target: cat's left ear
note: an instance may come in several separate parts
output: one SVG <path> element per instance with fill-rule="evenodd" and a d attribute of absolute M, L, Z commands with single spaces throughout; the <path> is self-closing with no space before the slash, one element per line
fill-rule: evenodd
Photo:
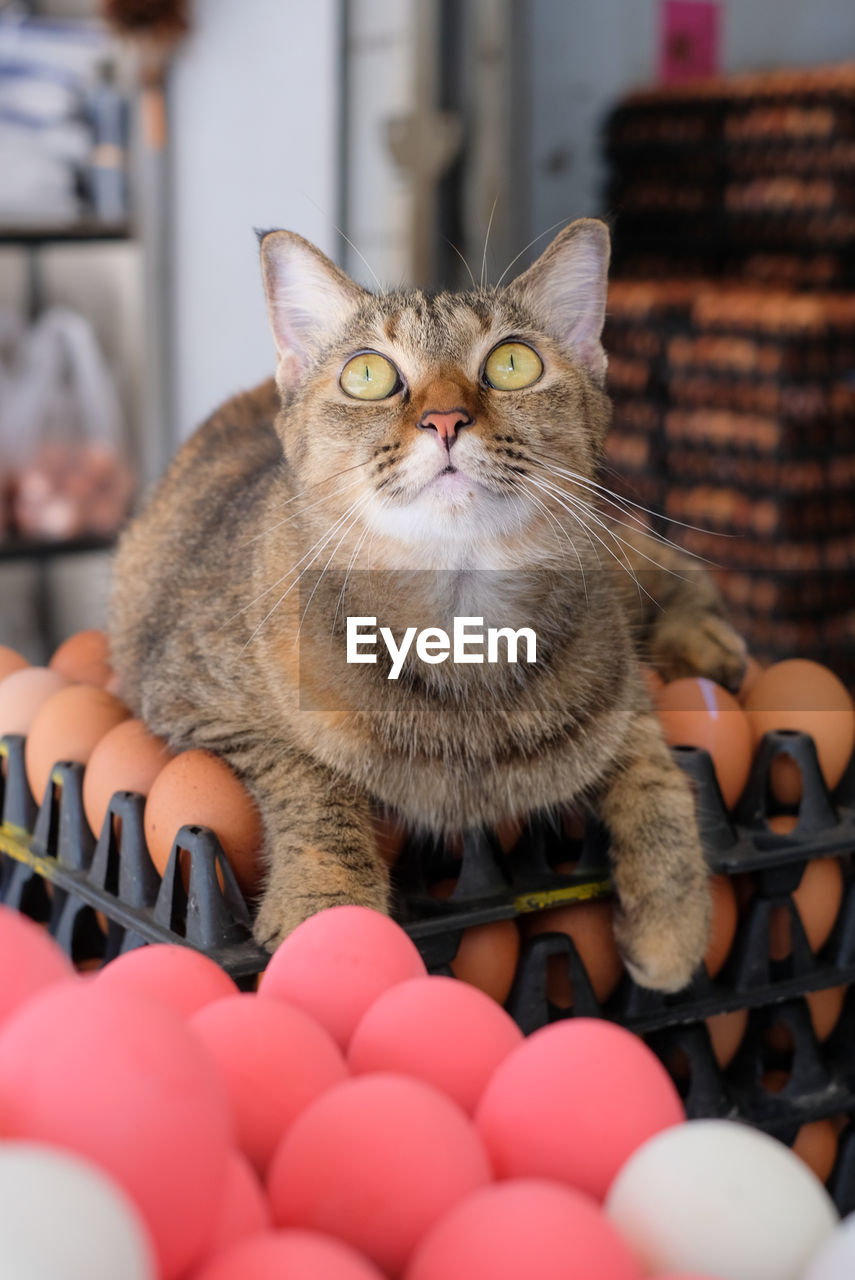
<path fill-rule="evenodd" d="M 367 293 L 306 239 L 290 231 L 276 230 L 259 234 L 263 278 L 269 318 L 278 354 L 277 380 L 283 388 L 294 384 L 313 358 L 366 297 Z"/>
<path fill-rule="evenodd" d="M 576 220 L 561 232 L 532 266 L 509 286 L 509 292 L 516 295 L 538 318 L 547 332 L 572 351 L 598 385 L 604 384 L 607 360 L 601 344 L 601 336 L 605 317 L 610 241 L 607 225 L 598 219 Z"/>

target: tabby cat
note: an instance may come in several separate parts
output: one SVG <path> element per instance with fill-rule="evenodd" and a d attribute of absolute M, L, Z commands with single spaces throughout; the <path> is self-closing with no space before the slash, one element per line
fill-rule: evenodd
<path fill-rule="evenodd" d="M 431 295 L 411 289 L 375 294 L 363 290 L 301 236 L 278 229 L 261 236 L 262 272 L 278 359 L 276 379 L 223 405 L 186 443 L 119 545 L 111 613 L 112 656 L 127 703 L 175 748 L 203 747 L 223 755 L 254 794 L 264 823 L 266 885 L 255 916 L 257 940 L 272 950 L 304 917 L 340 902 L 390 909 L 390 877 L 375 836 L 376 814 L 394 815 L 413 829 L 441 835 L 574 805 L 598 813 L 610 831 L 618 944 L 636 981 L 666 991 L 685 986 L 705 951 L 709 915 L 707 880 L 689 782 L 670 757 L 648 699 L 636 652 L 640 643 L 666 676 L 702 671 L 733 687 L 744 669 L 744 645 L 725 620 L 715 586 L 703 573 L 672 573 L 680 558 L 651 538 L 603 519 L 597 475 L 610 413 L 602 338 L 610 238 L 604 223 L 584 218 L 567 227 L 531 267 L 507 287 Z M 530 626 L 537 639 L 536 661 L 455 662 L 408 652 L 398 679 L 377 633 L 384 626 L 399 640 L 408 626 L 451 630 L 460 616 L 483 618 L 485 627 Z M 373 661 L 345 661 L 347 618 L 378 638 Z"/>

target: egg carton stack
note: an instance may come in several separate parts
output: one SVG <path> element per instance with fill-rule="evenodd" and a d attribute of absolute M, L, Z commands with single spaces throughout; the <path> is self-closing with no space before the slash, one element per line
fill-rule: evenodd
<path fill-rule="evenodd" d="M 850 372 L 855 364 L 855 294 L 810 294 L 736 286 L 711 286 L 699 292 L 691 304 L 686 333 L 673 336 L 668 345 L 668 404 L 664 426 L 669 487 L 665 508 L 667 515 L 712 531 L 684 530 L 682 543 L 722 567 L 721 583 L 736 622 L 758 651 L 771 658 L 795 652 L 816 657 L 851 677 L 855 603 L 851 572 L 855 562 L 855 507 L 851 500 L 855 469 L 855 393 Z"/>
<path fill-rule="evenodd" d="M 855 159 L 855 63 L 831 67 L 751 73 L 637 92 L 622 100 L 607 122 L 606 147 L 611 169 L 608 204 L 619 216 L 615 263 L 621 272 L 645 276 L 673 271 L 677 259 L 683 272 L 718 275 L 725 271 L 797 288 L 855 287 L 855 186 L 852 176 Z"/>
<path fill-rule="evenodd" d="M 696 780 L 708 859 L 715 876 L 716 924 L 704 969 L 688 991 L 664 997 L 638 987 L 623 970 L 612 941 L 607 839 L 597 825 L 568 815 L 561 826 L 537 821 L 521 832 L 469 832 L 458 847 L 406 844 L 395 870 L 403 923 L 432 971 L 474 980 L 504 1004 L 526 1032 L 568 1015 L 602 1016 L 620 1022 L 648 1040 L 678 1080 L 690 1116 L 740 1116 L 804 1150 L 830 1187 L 842 1211 L 855 1209 L 855 875 L 855 771 L 852 767 L 831 797 L 821 776 L 811 738 L 775 732 L 763 740 L 737 811 L 728 814 L 707 752 L 682 748 L 676 757 Z M 94 967 L 130 948 L 154 942 L 182 943 L 203 950 L 250 990 L 268 959 L 252 940 L 250 914 L 214 833 L 194 825 L 180 828 L 162 878 L 151 863 L 144 837 L 142 796 L 118 791 L 97 836 L 86 824 L 82 800 L 82 765 L 57 764 L 43 802 L 37 808 L 27 782 L 22 737 L 0 739 L 2 798 L 0 900 L 43 922 L 81 968 Z M 781 754 L 796 760 L 804 783 L 798 815 L 771 830 L 767 818 L 769 774 Z M 818 913 L 808 900 L 818 881 L 822 900 Z"/>
<path fill-rule="evenodd" d="M 667 535 L 718 568 L 721 585 L 735 622 L 759 656 L 769 662 L 796 652 L 828 664 L 845 677 L 854 677 L 855 605 L 855 508 L 850 499 L 855 474 L 855 392 L 850 371 L 855 365 L 855 294 L 808 293 L 698 279 L 692 283 L 618 281 L 611 287 L 608 342 L 632 326 L 658 348 L 657 367 L 648 380 L 656 386 L 645 406 L 650 416 L 649 463 L 662 490 L 661 509 L 672 522 L 661 525 Z M 621 489 L 631 498 L 639 486 L 638 473 L 611 459 L 621 474 Z M 623 433 L 624 397 L 620 362 L 614 425 Z"/>
<path fill-rule="evenodd" d="M 692 284 L 671 279 L 666 285 L 641 281 L 613 281 L 610 291 L 605 345 L 608 352 L 608 389 L 615 410 L 605 446 L 606 466 L 621 477 L 624 492 L 643 505 L 658 511 L 663 508 L 665 497 L 664 415 L 667 404 L 667 346 L 670 333 L 691 302 Z M 606 485 L 611 483 L 608 474 L 604 478 Z"/>

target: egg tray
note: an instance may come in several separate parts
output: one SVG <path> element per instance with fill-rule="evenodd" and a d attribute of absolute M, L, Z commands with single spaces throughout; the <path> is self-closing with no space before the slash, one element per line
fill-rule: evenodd
<path fill-rule="evenodd" d="M 676 1081 L 689 1118 L 725 1118 L 750 1123 L 792 1146 L 803 1125 L 830 1118 L 842 1124 L 835 1163 L 826 1184 L 842 1216 L 855 1211 L 855 988 L 849 988 L 839 1022 L 825 1043 L 818 1043 L 804 1000 L 796 999 L 753 1010 L 737 1053 L 725 1070 L 717 1063 L 707 1028 L 703 1023 L 670 1029 L 645 1037 Z M 766 1036 L 772 1028 L 788 1031 L 793 1049 L 785 1053 L 771 1051 Z M 770 1089 L 769 1076 L 777 1071 L 782 1081 Z"/>
<path fill-rule="evenodd" d="M 608 1017 L 644 1036 L 668 1066 L 677 1052 L 689 1066 L 683 1089 L 688 1115 L 734 1115 L 790 1141 L 803 1122 L 832 1115 L 855 1115 L 855 996 L 852 992 L 829 1044 L 817 1047 L 802 998 L 808 992 L 855 982 L 855 876 L 848 870 L 842 904 L 832 935 L 819 954 L 813 955 L 790 897 L 809 859 L 838 854 L 845 862 L 855 846 L 855 763 L 832 799 L 821 780 L 813 741 L 803 735 L 775 733 L 763 739 L 735 822 L 727 816 L 707 752 L 681 748 L 674 756 L 695 781 L 710 868 L 721 874 L 754 873 L 758 887 L 726 966 L 714 981 L 702 973 L 687 991 L 668 997 L 639 988 L 626 974 L 613 998 L 599 1003 L 573 941 L 565 934 L 541 934 L 524 947 L 506 1007 L 526 1033 L 569 1014 L 546 997 L 549 958 L 562 955 L 574 990 L 573 1014 Z M 51 934 L 80 967 L 96 966 L 144 943 L 168 942 L 193 946 L 215 960 L 245 989 L 252 989 L 268 958 L 252 939 L 249 912 L 215 835 L 204 828 L 186 825 L 179 830 L 162 879 L 150 860 L 143 837 L 143 797 L 127 791 L 115 794 L 97 840 L 88 828 L 82 806 L 82 765 L 57 763 L 43 805 L 36 807 L 25 778 L 23 738 L 0 738 L 0 901 L 46 924 Z M 466 929 L 560 905 L 609 895 L 606 833 L 590 820 L 581 839 L 572 841 L 547 820 L 534 820 L 510 854 L 502 851 L 494 832 L 467 832 L 460 856 L 430 842 L 410 842 L 397 869 L 398 915 L 432 972 L 448 974 Z M 783 752 L 796 760 L 802 772 L 804 792 L 798 825 L 792 836 L 777 836 L 765 829 L 767 777 L 771 761 Z M 758 1084 L 763 1064 L 762 1030 L 773 1019 L 792 1029 L 794 1047 L 788 1084 L 773 1096 Z M 715 1061 L 703 1019 L 743 1007 L 751 1010 L 748 1035 L 730 1070 L 722 1072 Z M 843 1211 L 855 1207 L 855 1130 L 843 1134 L 832 1189 Z M 776 964 L 768 959 L 768 913 L 777 904 L 790 908 L 792 948 L 790 959 Z M 457 879 L 451 897 L 440 902 L 430 894 L 436 880 L 453 875 Z M 571 856 L 577 861 L 573 874 L 557 874 L 553 867 Z"/>
<path fill-rule="evenodd" d="M 645 1032 L 741 1007 L 758 1006 L 855 979 L 855 889 L 849 879 L 834 932 L 818 956 L 812 953 L 790 897 L 809 859 L 855 852 L 855 764 L 851 767 L 832 800 L 821 777 L 813 741 L 804 735 L 781 731 L 765 735 L 734 820 L 727 815 L 708 754 L 700 749 L 676 748 L 675 759 L 694 780 L 707 860 L 717 874 L 754 873 L 758 887 L 723 977 L 713 983 L 702 974 L 687 991 L 665 997 L 625 981 L 617 998 L 597 1010 L 585 991 L 587 979 L 569 938 L 544 934 L 526 947 L 511 998 L 512 1010 L 525 1031 L 551 1020 L 543 976 L 549 955 L 564 951 L 579 999 L 589 1008 Z M 237 978 L 254 979 L 268 959 L 252 940 L 250 914 L 216 837 L 203 827 L 185 826 L 178 832 L 162 879 L 153 866 L 144 842 L 142 796 L 118 791 L 97 840 L 89 829 L 82 807 L 82 765 L 57 763 L 43 804 L 37 809 L 27 784 L 22 739 L 12 735 L 0 740 L 2 771 L 0 899 L 44 919 L 75 960 L 105 959 L 146 941 L 179 941 L 205 951 Z M 466 928 L 611 894 L 607 835 L 594 820 L 587 821 L 583 839 L 571 841 L 553 822 L 535 817 L 510 853 L 504 853 L 493 831 L 466 832 L 459 855 L 432 841 L 409 841 L 395 871 L 396 914 L 434 970 L 450 966 Z M 793 758 L 801 770 L 804 790 L 797 827 L 790 835 L 777 835 L 767 828 L 769 765 L 781 753 Z M 789 908 L 793 946 L 790 960 L 776 965 L 768 959 L 768 914 L 777 904 Z M 449 897 L 433 896 L 437 881 L 455 880 Z M 108 931 L 89 929 L 96 911 L 107 917 Z M 556 865 L 574 861 L 572 874 L 556 873 Z"/>
<path fill-rule="evenodd" d="M 855 766 L 851 766 L 833 799 L 825 788 L 812 741 L 804 735 L 779 730 L 763 740 L 734 820 L 727 816 L 708 753 L 692 748 L 675 748 L 675 759 L 694 780 L 708 864 L 717 874 L 755 873 L 758 880 L 755 906 L 746 918 L 747 935 L 725 985 L 708 986 L 702 977 L 686 992 L 667 998 L 634 986 L 620 1006 L 620 1016 L 645 1030 L 742 1006 L 747 995 L 758 1005 L 774 992 L 780 998 L 855 978 L 855 922 L 848 923 L 849 890 L 834 934 L 819 958 L 812 955 L 789 897 L 809 859 L 855 852 Z M 54 887 L 52 917 L 71 900 L 100 911 L 118 927 L 104 951 L 104 959 L 141 941 L 182 941 L 209 952 L 232 973 L 258 974 L 267 956 L 250 942 L 250 914 L 216 837 L 204 828 L 186 825 L 178 831 L 163 879 L 157 874 L 146 849 L 142 823 L 143 797 L 118 791 L 97 840 L 90 831 L 82 809 L 82 765 L 57 763 L 43 805 L 35 807 L 24 769 L 23 739 L 11 735 L 0 741 L 3 762 L 0 848 L 8 857 L 0 892 L 4 901 L 20 899 L 35 877 Z M 430 968 L 450 964 L 465 928 L 610 894 L 608 840 L 601 826 L 589 819 L 582 840 L 571 841 L 547 819 L 535 818 L 510 853 L 504 853 L 493 831 L 467 831 L 458 855 L 436 842 L 410 840 L 396 867 L 397 916 L 420 947 Z M 789 836 L 768 830 L 767 778 L 772 759 L 788 754 L 801 769 L 804 791 L 797 826 Z M 772 905 L 789 905 L 792 912 L 793 954 L 788 966 L 772 969 L 763 936 Z M 454 878 L 454 891 L 440 900 L 431 892 L 436 882 Z M 531 945 L 532 965 L 548 950 L 546 935 Z M 525 1015 L 529 1030 L 549 1019 L 541 1012 Z M 62 939 L 72 937 L 67 925 L 57 921 L 53 931 Z M 555 873 L 556 863 L 575 862 L 572 874 Z"/>
<path fill-rule="evenodd" d="M 42 922 L 74 962 L 84 966 L 104 962 L 145 943 L 183 943 L 206 953 L 234 977 L 239 986 L 252 987 L 268 956 L 253 942 L 249 911 L 216 836 L 205 828 L 187 825 L 179 830 L 162 878 L 156 870 L 146 848 L 143 830 L 144 797 L 130 792 L 116 792 L 97 841 L 90 830 L 82 807 L 83 765 L 59 762 L 54 768 L 43 804 L 37 808 L 30 791 L 24 767 L 24 740 L 15 734 L 0 739 L 2 767 L 0 901 Z"/>
<path fill-rule="evenodd" d="M 524 946 L 507 1007 L 526 1033 L 566 1014 L 547 999 L 547 967 L 555 955 L 563 957 L 575 995 L 574 1012 L 609 1017 L 642 1034 L 699 1021 L 719 1013 L 773 1004 L 855 980 L 855 873 L 848 864 L 855 849 L 855 774 L 852 767 L 832 800 L 821 777 L 813 741 L 805 735 L 782 731 L 766 735 L 760 746 L 735 820 L 726 812 L 707 752 L 690 748 L 675 748 L 675 758 L 694 780 L 707 859 L 712 871 L 727 876 L 752 872 L 757 891 L 740 925 L 727 965 L 713 981 L 702 970 L 688 989 L 666 996 L 640 987 L 626 975 L 612 998 L 598 1002 L 572 939 L 561 933 L 536 935 Z M 581 847 L 572 848 L 547 823 L 535 823 L 509 856 L 502 853 L 491 834 L 472 833 L 465 839 L 458 883 L 451 900 L 440 904 L 429 897 L 430 857 L 415 847 L 404 853 L 401 866 L 408 913 L 404 922 L 432 970 L 449 972 L 465 928 L 609 893 L 607 842 L 601 828 L 589 821 Z M 843 897 L 832 935 L 817 954 L 812 951 L 791 897 L 810 859 L 837 855 L 845 868 Z M 797 826 L 790 835 L 779 835 L 768 829 L 768 776 L 772 761 L 783 753 L 794 759 L 802 772 L 804 792 Z M 769 920 L 774 907 L 785 907 L 790 917 L 792 948 L 787 961 L 773 962 L 769 956 Z M 553 865 L 576 854 L 580 857 L 573 876 L 556 876 Z"/>

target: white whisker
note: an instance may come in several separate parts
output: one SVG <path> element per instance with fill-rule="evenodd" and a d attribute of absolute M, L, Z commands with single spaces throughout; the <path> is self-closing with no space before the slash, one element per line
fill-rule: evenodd
<path fill-rule="evenodd" d="M 309 563 L 300 573 L 295 581 L 280 598 L 258 626 L 244 646 L 244 650 L 264 624 L 311 565 L 343 522 L 351 513 L 362 499 L 356 499 L 333 524 L 325 536 L 317 540 L 302 557 L 273 583 L 229 618 L 222 625 L 227 626 L 256 604 L 290 577 L 317 547 L 318 551 Z M 369 494 L 362 497 L 373 496 Z"/>
<path fill-rule="evenodd" d="M 342 543 L 351 531 L 359 518 L 366 504 L 365 500 L 371 500 L 374 496 L 373 492 L 365 495 L 361 505 L 361 510 L 357 505 L 357 509 L 329 556 L 308 598 L 298 626 L 295 641 L 299 641 L 303 623 L 313 598 L 335 555 Z"/>
<path fill-rule="evenodd" d="M 558 227 L 566 225 L 570 218 L 563 218 L 554 223 L 549 227 L 531 240 L 511 261 L 502 273 L 495 286 L 496 289 L 500 288 L 505 277 L 512 268 L 521 257 L 540 240 Z"/>
<path fill-rule="evenodd" d="M 498 194 L 493 203 L 485 236 L 480 283 L 482 289 L 484 288 L 486 279 L 487 260 L 487 256 L 490 234 L 498 200 Z"/>
<path fill-rule="evenodd" d="M 255 535 L 242 545 L 246 547 L 267 536 L 276 530 L 298 519 L 306 512 L 311 510 L 329 500 L 351 490 L 362 482 L 362 478 L 358 477 L 349 483 L 318 499 L 314 502 L 302 507 L 292 515 L 284 518 L 265 530 Z"/>
<path fill-rule="evenodd" d="M 471 268 L 466 258 L 457 246 L 447 237 L 443 237 L 445 242 L 458 256 L 466 269 L 470 279 L 473 289 L 477 288 L 475 278 Z"/>
<path fill-rule="evenodd" d="M 565 529 L 549 509 L 545 503 L 529 490 L 528 497 L 548 518 L 552 526 L 560 530 L 577 559 L 587 604 L 588 600 L 587 584 L 581 558 L 575 545 Z"/>
<path fill-rule="evenodd" d="M 303 194 L 325 218 L 329 218 L 332 227 L 345 241 L 361 260 L 372 277 L 379 292 L 383 293 L 383 286 L 376 273 L 364 255 L 341 227 L 334 223 L 327 212 L 304 189 Z"/>

